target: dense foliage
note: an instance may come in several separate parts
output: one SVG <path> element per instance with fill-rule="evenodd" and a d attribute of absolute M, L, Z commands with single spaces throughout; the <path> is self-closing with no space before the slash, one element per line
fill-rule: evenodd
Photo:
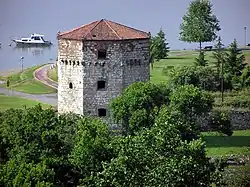
<path fill-rule="evenodd" d="M 212 162 L 206 155 L 204 143 L 199 137 L 199 129 L 193 117 L 206 113 L 211 110 L 213 100 L 210 95 L 191 85 L 187 85 L 172 89 L 165 85 L 154 85 L 150 83 L 135 83 L 126 89 L 122 95 L 114 100 L 111 105 L 112 112 L 116 120 L 124 122 L 125 134 L 114 135 L 107 125 L 98 119 L 70 114 L 58 116 L 52 109 L 44 110 L 39 106 L 30 109 L 18 110 L 13 109 L 0 113 L 0 151 L 1 155 L 0 174 L 0 183 L 4 186 L 75 186 L 79 185 L 88 186 L 206 186 L 219 182 L 220 166 Z"/>
<path fill-rule="evenodd" d="M 193 85 L 201 89 L 207 90 L 210 91 L 216 91 L 220 89 L 219 85 L 220 85 L 216 72 L 212 67 L 206 66 L 184 66 L 180 67 L 176 67 L 169 71 L 169 82 L 173 87 L 177 87 L 180 85 Z"/>

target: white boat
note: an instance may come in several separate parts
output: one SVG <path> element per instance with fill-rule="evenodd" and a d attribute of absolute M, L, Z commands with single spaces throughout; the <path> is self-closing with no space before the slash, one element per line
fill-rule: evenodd
<path fill-rule="evenodd" d="M 33 34 L 28 38 L 23 38 L 14 40 L 12 41 L 16 43 L 16 45 L 37 45 L 46 46 L 51 45 L 53 44 L 49 41 L 45 41 L 43 37 L 44 37 L 44 35 L 38 34 Z"/>

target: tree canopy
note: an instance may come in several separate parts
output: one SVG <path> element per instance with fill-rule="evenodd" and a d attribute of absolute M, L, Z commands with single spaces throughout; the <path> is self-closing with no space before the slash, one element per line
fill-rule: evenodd
<path fill-rule="evenodd" d="M 138 82 L 130 86 L 118 97 L 111 104 L 111 112 L 117 121 L 121 121 L 125 130 L 123 134 L 117 134 L 104 122 L 93 117 L 81 116 L 74 114 L 59 115 L 51 109 L 44 110 L 39 106 L 27 109 L 12 109 L 0 113 L 0 184 L 4 186 L 92 186 L 169 186 L 208 186 L 215 182 L 219 182 L 220 167 L 206 156 L 205 143 L 199 136 L 200 132 L 199 127 L 196 122 L 195 117 L 210 111 L 214 99 L 206 92 L 189 84 L 173 88 L 167 85 L 155 85 L 151 83 L 144 83 Z"/>
<path fill-rule="evenodd" d="M 216 39 L 217 35 L 217 31 L 219 31 L 220 30 L 219 21 L 216 16 L 212 13 L 212 4 L 207 0 L 193 0 L 190 4 L 188 9 L 186 13 L 186 15 L 184 15 L 182 19 L 183 19 L 182 23 L 180 26 L 180 39 L 183 41 L 191 43 L 192 42 L 199 42 L 200 44 L 200 50 L 201 48 L 201 43 L 204 42 L 210 42 Z"/>

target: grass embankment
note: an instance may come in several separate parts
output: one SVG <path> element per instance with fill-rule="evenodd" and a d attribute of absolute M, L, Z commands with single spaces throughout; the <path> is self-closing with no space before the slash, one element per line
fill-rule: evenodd
<path fill-rule="evenodd" d="M 215 97 L 214 108 L 221 110 L 232 110 L 232 109 L 240 111 L 250 111 L 250 88 L 246 88 L 246 89 L 239 91 L 225 92 L 224 95 L 224 99 L 222 103 L 222 99 L 221 92 L 212 92 L 212 95 Z"/>
<path fill-rule="evenodd" d="M 174 67 L 179 66 L 188 66 L 194 64 L 195 60 L 195 58 L 197 58 L 199 54 L 199 52 L 195 51 L 170 51 L 169 56 L 167 59 L 162 59 L 159 61 L 154 62 L 153 68 L 151 68 L 150 76 L 150 80 L 151 82 L 156 84 L 160 83 L 165 82 L 169 79 L 168 78 L 164 72 Z M 215 61 L 214 60 L 212 57 L 212 53 L 213 52 L 210 51 L 206 52 L 206 60 L 209 60 L 211 63 Z"/>
<path fill-rule="evenodd" d="M 9 88 L 10 88 L 17 91 L 34 94 L 38 94 L 55 93 L 56 91 L 56 90 L 36 80 L 35 80 L 33 75 L 34 71 L 40 67 L 42 66 L 35 66 L 25 70 L 22 72 L 16 73 L 4 78 L 6 80 L 8 79 L 10 83 Z M 8 85 L 4 84 L 5 87 Z"/>
<path fill-rule="evenodd" d="M 1 111 L 12 108 L 24 108 L 24 106 L 28 108 L 33 107 L 38 104 L 40 103 L 43 108 L 48 108 L 52 106 L 50 105 L 41 103 L 37 101 L 27 99 L 18 97 L 8 96 L 0 94 L 0 101 L 1 99 L 0 106 L 0 111 Z"/>
<path fill-rule="evenodd" d="M 197 51 L 179 51 L 175 50 L 177 51 L 170 51 L 169 56 L 167 59 L 163 59 L 157 62 L 157 60 L 154 64 L 153 69 L 151 67 L 150 81 L 157 84 L 160 83 L 165 82 L 169 79 L 168 78 L 164 73 L 164 71 L 172 68 L 176 66 L 186 66 L 194 64 L 195 58 L 197 58 L 199 56 L 199 52 Z M 212 66 L 215 61 L 215 59 L 213 57 L 213 53 L 212 51 L 208 51 L 206 52 L 205 53 L 205 59 L 208 60 L 208 64 Z M 246 50 L 242 52 L 244 53 L 246 60 L 246 64 L 247 62 L 250 66 L 250 50 Z"/>
<path fill-rule="evenodd" d="M 233 135 L 230 137 L 221 135 L 221 134 L 215 132 L 211 132 L 203 133 L 205 142 L 206 142 L 206 146 L 207 154 L 210 156 L 217 156 L 236 155 L 246 155 L 250 156 L 250 130 L 243 130 L 241 131 L 235 131 Z"/>
<path fill-rule="evenodd" d="M 58 69 L 56 68 L 52 68 L 51 70 L 50 68 L 47 74 L 50 79 L 56 82 L 58 81 Z"/>

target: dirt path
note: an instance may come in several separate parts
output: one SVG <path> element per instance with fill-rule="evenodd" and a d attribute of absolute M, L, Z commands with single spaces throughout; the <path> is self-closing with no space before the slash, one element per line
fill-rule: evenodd
<path fill-rule="evenodd" d="M 50 79 L 47 75 L 47 73 L 49 69 L 51 66 L 51 64 L 47 64 L 43 66 L 38 69 L 34 72 L 34 78 L 39 81 L 46 85 L 51 87 L 55 89 L 57 89 L 58 85 L 58 83 Z"/>

